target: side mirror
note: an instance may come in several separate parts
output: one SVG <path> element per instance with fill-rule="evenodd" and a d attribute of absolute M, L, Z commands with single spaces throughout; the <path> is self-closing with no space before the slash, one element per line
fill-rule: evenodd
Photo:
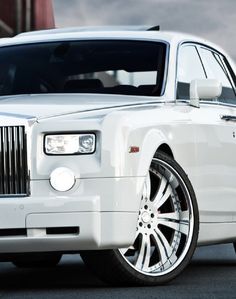
<path fill-rule="evenodd" d="M 190 86 L 190 105 L 196 107 L 200 108 L 199 103 L 200 99 L 213 99 L 217 98 L 221 95 L 222 91 L 222 85 L 220 81 L 215 79 L 196 79 L 191 81 Z"/>

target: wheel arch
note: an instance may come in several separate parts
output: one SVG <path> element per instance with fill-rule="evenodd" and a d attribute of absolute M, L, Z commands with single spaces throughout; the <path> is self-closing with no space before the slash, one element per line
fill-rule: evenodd
<path fill-rule="evenodd" d="M 146 135 L 143 141 L 142 150 L 139 160 L 140 162 L 139 161 L 138 175 L 142 176 L 146 175 L 148 171 L 152 160 L 155 155 L 158 151 L 161 151 L 171 157 L 174 158 L 174 153 L 172 148 L 169 144 L 168 140 L 164 133 L 160 130 L 155 129 L 151 129 Z"/>
<path fill-rule="evenodd" d="M 166 143 L 161 144 L 159 147 L 158 147 L 156 152 L 155 154 L 159 151 L 163 152 L 164 153 L 174 159 L 174 155 L 172 150 L 170 146 Z"/>

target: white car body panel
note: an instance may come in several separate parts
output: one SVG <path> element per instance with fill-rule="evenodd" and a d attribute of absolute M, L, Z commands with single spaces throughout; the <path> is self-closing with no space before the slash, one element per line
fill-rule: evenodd
<path fill-rule="evenodd" d="M 162 41 L 170 44 L 169 58 L 165 90 L 163 96 L 158 98 L 154 97 L 114 95 L 80 94 L 62 94 L 6 96 L 0 100 L 0 126 L 24 122 L 28 123 L 29 143 L 29 166 L 31 177 L 31 196 L 26 198 L 6 198 L 0 200 L 1 229 L 26 228 L 28 236 L 0 237 L 0 252 L 53 251 L 114 248 L 130 245 L 133 241 L 144 181 L 152 159 L 157 149 L 164 144 L 169 146 L 175 159 L 185 171 L 193 186 L 198 202 L 200 217 L 200 226 L 199 245 L 236 241 L 236 191 L 235 187 L 236 177 L 236 160 L 234 156 L 236 147 L 235 124 L 221 119 L 221 115 L 236 115 L 235 107 L 200 102 L 200 110 L 186 103 L 176 102 L 176 57 L 181 44 L 187 42 L 203 43 L 218 50 L 227 57 L 235 71 L 236 70 L 227 54 L 215 45 L 195 37 L 175 33 L 155 32 L 87 32 L 83 33 L 59 33 L 51 35 L 36 35 L 17 37 L 0 41 L 0 47 L 48 41 L 66 40 L 115 39 Z M 92 131 L 97 133 L 97 146 L 95 154 L 82 156 L 46 156 L 43 150 L 45 133 L 71 131 L 77 127 L 82 131 Z M 69 168 L 75 173 L 76 185 L 69 192 L 59 193 L 51 187 L 49 180 L 50 173 L 56 168 L 61 166 Z M 79 234 L 51 236 L 46 235 L 46 227 L 77 226 L 81 228 Z M 140 147 L 139 153 L 129 153 L 130 146 Z"/>

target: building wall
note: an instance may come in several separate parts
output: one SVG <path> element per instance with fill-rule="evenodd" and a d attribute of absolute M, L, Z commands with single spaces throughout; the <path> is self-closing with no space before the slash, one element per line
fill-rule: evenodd
<path fill-rule="evenodd" d="M 12 36 L 18 33 L 31 30 L 55 28 L 54 15 L 52 0 L 0 0 L 0 37 Z"/>

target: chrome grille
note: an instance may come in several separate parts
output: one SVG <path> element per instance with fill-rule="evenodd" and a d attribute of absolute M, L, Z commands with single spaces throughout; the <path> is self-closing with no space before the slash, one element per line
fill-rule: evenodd
<path fill-rule="evenodd" d="M 0 128 L 0 197 L 7 196 L 25 196 L 29 195 L 29 179 L 27 161 L 27 155 L 26 134 L 24 126 L 4 126 Z"/>

